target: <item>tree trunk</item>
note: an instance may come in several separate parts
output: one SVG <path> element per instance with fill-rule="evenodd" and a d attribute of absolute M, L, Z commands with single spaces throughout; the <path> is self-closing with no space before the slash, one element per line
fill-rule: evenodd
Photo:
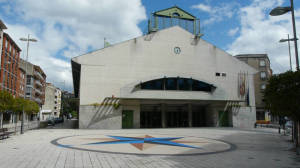
<path fill-rule="evenodd" d="M 293 120 L 292 129 L 292 141 L 294 144 L 294 136 L 295 134 L 294 133 L 295 125 Z"/>
<path fill-rule="evenodd" d="M 17 132 L 17 128 L 18 116 L 16 112 L 14 115 L 15 131 L 15 135 Z"/>
<path fill-rule="evenodd" d="M 297 119 L 296 124 L 296 129 L 295 127 L 296 131 L 296 137 L 295 135 L 296 141 L 296 148 L 300 147 L 299 146 L 298 142 L 299 144 L 299 122 Z"/>
<path fill-rule="evenodd" d="M 3 128 L 3 114 L 4 113 L 0 112 L 0 128 Z"/>

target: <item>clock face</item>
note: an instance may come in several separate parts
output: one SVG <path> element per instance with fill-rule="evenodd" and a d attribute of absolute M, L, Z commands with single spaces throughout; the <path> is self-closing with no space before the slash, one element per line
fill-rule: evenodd
<path fill-rule="evenodd" d="M 180 54 L 181 50 L 179 47 L 175 47 L 174 50 L 175 55 L 176 54 Z"/>

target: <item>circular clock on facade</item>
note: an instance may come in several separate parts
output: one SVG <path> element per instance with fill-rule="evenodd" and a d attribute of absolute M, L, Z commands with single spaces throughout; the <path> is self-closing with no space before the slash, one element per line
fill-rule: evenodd
<path fill-rule="evenodd" d="M 180 54 L 181 50 L 180 47 L 175 47 L 174 50 L 175 55 L 176 54 Z"/>

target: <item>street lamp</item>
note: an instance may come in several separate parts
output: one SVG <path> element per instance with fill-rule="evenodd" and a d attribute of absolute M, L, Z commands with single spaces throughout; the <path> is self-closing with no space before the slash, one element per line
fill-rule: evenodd
<path fill-rule="evenodd" d="M 292 68 L 291 57 L 290 45 L 290 41 L 294 41 L 295 39 L 294 38 L 290 39 L 289 37 L 289 33 L 288 35 L 288 39 L 282 39 L 278 42 L 284 42 L 288 41 L 289 53 L 290 69 L 292 72 Z M 298 39 L 297 38 L 297 40 L 298 40 Z"/>
<path fill-rule="evenodd" d="M 25 69 L 25 88 L 24 95 L 24 99 L 26 99 L 26 94 L 27 86 L 26 88 L 27 82 L 27 67 L 29 47 L 29 42 L 37 42 L 37 40 L 29 37 L 31 36 L 28 34 L 28 38 L 20 38 L 21 41 L 26 41 L 27 43 L 27 52 L 26 56 Z M 23 107 L 22 113 L 21 128 L 21 134 L 25 133 L 24 132 L 24 116 L 25 114 L 24 109 L 24 105 Z"/>
<path fill-rule="evenodd" d="M 290 11 L 291 11 L 292 15 L 293 32 L 294 38 L 295 39 L 296 39 L 296 29 L 295 22 L 294 11 L 294 7 L 293 0 L 290 0 L 290 2 L 291 6 L 287 7 L 277 7 L 273 9 L 270 13 L 271 16 L 275 16 L 282 15 Z M 295 49 L 296 63 L 296 67 L 297 71 L 299 70 L 299 66 L 298 51 L 297 41 L 298 40 L 294 40 Z"/>

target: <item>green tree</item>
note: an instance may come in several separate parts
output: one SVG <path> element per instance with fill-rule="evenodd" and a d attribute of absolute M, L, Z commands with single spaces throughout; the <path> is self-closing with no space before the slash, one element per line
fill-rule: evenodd
<path fill-rule="evenodd" d="M 76 118 L 76 117 L 78 113 L 79 109 L 79 100 L 76 98 L 64 98 L 62 101 L 63 110 L 62 113 L 64 115 L 66 115 L 70 113 L 72 114 L 72 116 Z M 77 114 L 75 114 L 76 112 Z"/>
<path fill-rule="evenodd" d="M 3 112 L 7 110 L 13 110 L 14 100 L 14 98 L 9 92 L 5 91 L 0 91 L 0 112 Z"/>
<path fill-rule="evenodd" d="M 265 90 L 264 95 L 265 100 L 267 109 L 269 109 L 273 115 L 280 116 L 287 116 L 291 118 L 295 121 L 299 121 L 300 115 L 300 71 L 295 72 L 289 71 L 281 74 L 275 75 L 273 75 L 269 80 L 269 82 Z"/>
<path fill-rule="evenodd" d="M 295 136 L 294 138 L 296 142 L 296 147 L 298 147 L 298 143 L 299 139 L 298 134 L 299 129 L 298 124 L 300 120 L 300 71 L 292 72 L 293 71 L 290 71 L 276 75 L 273 75 L 269 80 L 269 82 L 265 90 L 264 95 L 265 100 L 266 104 L 266 108 L 270 110 L 271 114 L 275 116 L 282 116 L 280 117 L 286 116 L 290 118 L 294 121 L 295 131 Z"/>
<path fill-rule="evenodd" d="M 9 110 L 13 110 L 14 100 L 14 98 L 9 92 L 5 91 L 0 91 L 0 127 L 2 127 L 3 123 L 3 114 L 4 112 Z"/>
<path fill-rule="evenodd" d="M 20 114 L 21 112 L 22 114 L 23 108 L 25 105 L 25 99 L 20 97 L 16 97 L 18 98 L 15 98 L 14 105 L 14 110 L 13 108 L 14 113 Z"/>
<path fill-rule="evenodd" d="M 28 114 L 37 114 L 39 111 L 39 107 L 37 103 L 33 101 L 28 100 L 27 105 L 28 106 L 26 112 Z"/>

